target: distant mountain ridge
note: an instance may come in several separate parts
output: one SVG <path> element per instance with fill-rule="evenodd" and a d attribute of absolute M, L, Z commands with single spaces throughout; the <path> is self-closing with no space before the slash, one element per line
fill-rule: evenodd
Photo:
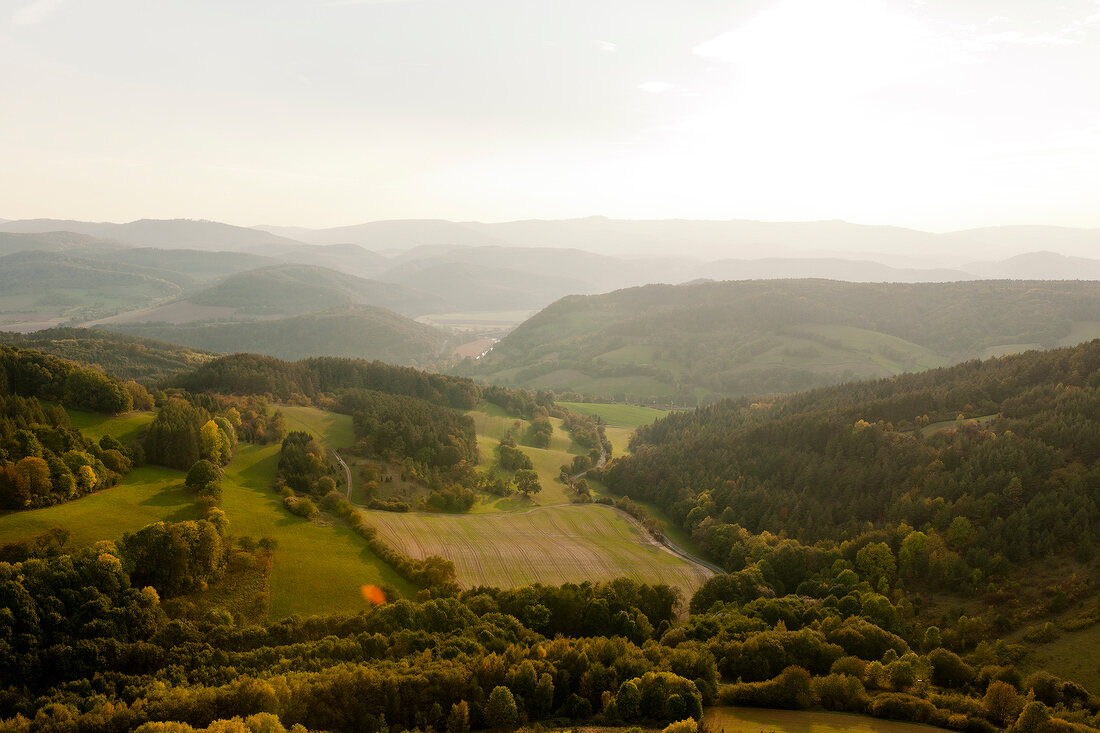
<path fill-rule="evenodd" d="M 1050 226 L 1013 226 L 984 228 L 938 234 L 900 227 L 856 224 L 842 221 L 790 222 L 766 222 L 747 220 L 620 220 L 595 216 L 577 219 L 516 221 L 495 223 L 430 220 L 393 220 L 326 229 L 256 227 L 262 230 L 316 244 L 351 243 L 377 250 L 405 250 L 432 244 L 476 246 L 491 244 L 524 247 L 568 247 L 617 256 L 678 256 L 709 260 L 729 258 L 748 259 L 776 256 L 788 257 L 826 251 L 857 253 L 876 252 L 893 255 L 918 253 L 954 262 L 959 256 L 985 260 L 991 251 L 1010 249 L 1013 255 L 1036 249 L 1055 249 L 1070 255 L 1085 256 L 1100 250 L 1100 229 L 1079 229 Z"/>
<path fill-rule="evenodd" d="M 103 222 L 98 223 L 47 219 L 9 221 L 0 224 L 0 231 L 15 233 L 71 232 L 101 239 L 111 239 L 138 247 L 154 247 L 166 249 L 179 249 L 255 251 L 265 247 L 301 243 L 258 230 L 210 221 L 185 219 L 165 220 L 142 219 L 122 224 Z"/>
<path fill-rule="evenodd" d="M 590 217 L 555 221 L 533 220 L 495 223 L 412 220 L 382 221 L 329 229 L 242 227 L 201 220 L 140 220 L 121 224 L 50 219 L 0 222 L 0 256 L 21 255 L 6 262 L 8 288 L 0 294 L 0 327 L 25 332 L 56 325 L 98 325 L 160 321 L 176 324 L 298 316 L 337 307 L 371 305 L 438 322 L 467 323 L 480 330 L 469 338 L 497 336 L 524 316 L 572 295 L 592 295 L 650 284 L 814 278 L 853 282 L 956 282 L 985 279 L 1100 279 L 1100 230 L 1047 227 L 1003 227 L 937 234 L 896 227 L 867 226 L 838 221 L 812 222 L 695 221 L 679 220 L 635 221 Z M 992 246 L 1021 249 L 1009 259 L 984 256 Z"/>

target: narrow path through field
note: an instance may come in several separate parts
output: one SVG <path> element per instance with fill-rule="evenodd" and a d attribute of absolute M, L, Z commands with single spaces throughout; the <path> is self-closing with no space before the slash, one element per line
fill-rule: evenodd
<path fill-rule="evenodd" d="M 350 468 L 338 453 L 335 450 L 331 450 L 332 454 L 345 471 L 347 489 L 346 490 L 346 495 L 349 501 L 351 497 L 352 483 L 352 474 Z"/>
<path fill-rule="evenodd" d="M 670 550 L 681 557 L 689 561 L 709 569 L 719 575 L 724 575 L 727 571 L 720 567 L 690 553 L 675 543 L 666 536 L 664 536 L 661 541 Z"/>

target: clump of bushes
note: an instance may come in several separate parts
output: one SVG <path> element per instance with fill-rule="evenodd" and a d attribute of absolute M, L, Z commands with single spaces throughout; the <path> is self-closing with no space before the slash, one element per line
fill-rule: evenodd
<path fill-rule="evenodd" d="M 768 681 L 733 684 L 721 690 L 718 697 L 719 704 L 787 709 L 806 709 L 812 706 L 814 699 L 810 673 L 803 668 L 798 666 L 789 666 L 776 677 Z"/>
<path fill-rule="evenodd" d="M 319 511 L 315 505 L 309 497 L 287 496 L 283 499 L 284 505 L 288 510 L 297 515 L 308 519 L 312 519 L 318 515 Z"/>

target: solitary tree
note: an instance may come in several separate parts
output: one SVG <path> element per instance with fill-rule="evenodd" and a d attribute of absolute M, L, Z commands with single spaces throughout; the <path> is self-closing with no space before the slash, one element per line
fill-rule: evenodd
<path fill-rule="evenodd" d="M 521 469 L 515 472 L 515 481 L 517 489 L 527 497 L 532 493 L 537 493 L 541 491 L 541 487 L 537 472 L 532 469 Z"/>

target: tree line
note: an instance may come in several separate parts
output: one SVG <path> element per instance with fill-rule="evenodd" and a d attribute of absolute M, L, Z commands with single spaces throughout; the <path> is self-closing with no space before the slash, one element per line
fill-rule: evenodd
<path fill-rule="evenodd" d="M 426 372 L 413 368 L 355 359 L 322 357 L 293 362 L 252 354 L 233 354 L 212 361 L 187 374 L 174 377 L 168 384 L 193 392 L 215 392 L 246 395 L 267 395 L 277 400 L 306 403 L 349 390 L 370 390 L 417 398 L 435 404 L 461 409 L 471 409 L 477 405 L 482 395 L 481 387 L 468 379 Z"/>

